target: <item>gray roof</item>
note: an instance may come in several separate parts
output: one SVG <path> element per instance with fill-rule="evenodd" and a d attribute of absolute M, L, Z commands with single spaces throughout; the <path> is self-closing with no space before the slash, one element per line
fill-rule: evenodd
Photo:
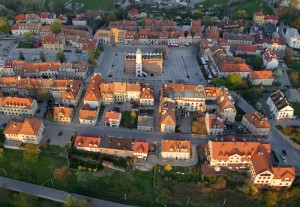
<path fill-rule="evenodd" d="M 290 106 L 289 105 L 288 101 L 285 98 L 282 92 L 278 90 L 279 91 L 277 91 L 270 95 L 270 97 L 272 100 L 278 111 L 279 110 L 280 110 L 286 107 L 286 106 Z"/>
<path fill-rule="evenodd" d="M 140 126 L 153 127 L 153 120 L 154 120 L 152 116 L 138 116 L 138 121 L 137 125 L 138 127 Z"/>
<path fill-rule="evenodd" d="M 118 149 L 133 151 L 134 139 L 132 138 L 120 137 L 106 136 L 102 136 L 101 139 L 100 146 L 101 148 Z"/>

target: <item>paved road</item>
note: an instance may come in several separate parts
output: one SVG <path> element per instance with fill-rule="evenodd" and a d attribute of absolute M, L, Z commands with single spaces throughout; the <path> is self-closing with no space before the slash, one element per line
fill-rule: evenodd
<path fill-rule="evenodd" d="M 230 91 L 230 92 L 234 98 L 235 100 L 236 105 L 240 108 L 246 113 L 250 113 L 256 111 L 250 104 L 239 95 L 235 92 L 234 91 Z"/>
<path fill-rule="evenodd" d="M 48 188 L 36 185 L 15 180 L 2 177 L 0 177 L 0 185 L 5 188 L 19 192 L 24 192 L 43 198 L 63 203 L 66 197 L 67 192 L 50 188 Z M 125 205 L 111 202 L 98 199 L 94 198 L 91 198 L 91 202 L 89 206 L 114 207 L 130 207 L 129 205 Z M 76 194 L 70 194 L 80 200 L 87 198 L 87 197 Z"/>

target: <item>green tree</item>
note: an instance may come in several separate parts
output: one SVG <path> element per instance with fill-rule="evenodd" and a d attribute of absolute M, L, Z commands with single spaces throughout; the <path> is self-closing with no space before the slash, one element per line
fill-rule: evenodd
<path fill-rule="evenodd" d="M 259 192 L 258 188 L 256 186 L 252 185 L 251 184 L 250 193 L 250 194 L 254 196 L 255 195 Z"/>
<path fill-rule="evenodd" d="M 58 34 L 56 33 L 60 33 L 62 26 L 62 25 L 59 19 L 55 19 L 51 25 L 50 24 L 51 30 L 52 32 Z"/>
<path fill-rule="evenodd" d="M 39 154 L 39 150 L 38 145 L 32 144 L 25 144 L 25 149 L 23 151 L 23 156 L 24 160 L 31 162 L 37 162 Z"/>
<path fill-rule="evenodd" d="M 46 62 L 46 59 L 43 51 L 41 51 L 39 55 L 40 55 L 40 59 L 42 62 Z"/>
<path fill-rule="evenodd" d="M 70 176 L 71 176 L 71 172 L 67 166 L 62 166 L 64 167 L 61 167 L 54 169 L 53 174 L 54 179 L 61 182 L 66 184 Z"/>
<path fill-rule="evenodd" d="M 298 29 L 300 29 L 300 18 L 297 18 L 297 19 L 291 22 L 290 24 L 294 27 Z"/>
<path fill-rule="evenodd" d="M 117 19 L 116 15 L 114 13 L 110 13 L 107 17 L 107 21 L 108 23 L 112 21 L 116 21 Z"/>
<path fill-rule="evenodd" d="M 66 59 L 63 51 L 59 50 L 56 54 L 57 58 L 58 61 L 62 63 L 66 61 Z"/>
<path fill-rule="evenodd" d="M 90 58 L 92 61 L 92 63 L 96 63 L 97 59 L 100 55 L 101 52 L 100 51 L 98 48 L 93 48 L 95 49 L 88 50 L 87 53 Z"/>
<path fill-rule="evenodd" d="M 230 74 L 228 77 L 229 84 L 235 89 L 237 86 L 241 85 L 242 81 L 243 80 L 239 74 L 237 74 L 233 73 L 235 74 Z"/>
<path fill-rule="evenodd" d="M 30 32 L 26 32 L 25 34 L 24 32 L 24 39 L 26 43 L 27 41 L 27 43 L 31 40 L 32 36 Z"/>
<path fill-rule="evenodd" d="M 40 101 L 45 101 L 49 99 L 49 94 L 47 90 L 46 89 L 43 89 L 39 90 L 36 96 L 36 99 Z"/>
<path fill-rule="evenodd" d="M 277 78 L 280 78 L 282 75 L 282 70 L 279 68 L 278 68 L 274 71 L 273 75 Z"/>
<path fill-rule="evenodd" d="M 291 81 L 293 85 L 297 85 L 299 80 L 299 73 L 294 71 L 292 73 L 291 71 L 290 77 L 289 75 L 290 81 Z"/>
<path fill-rule="evenodd" d="M 136 111 L 132 110 L 131 110 L 130 114 L 131 120 L 131 124 L 134 125 L 136 120 L 137 114 L 136 116 Z"/>
<path fill-rule="evenodd" d="M 10 31 L 10 27 L 8 21 L 4 18 L 0 18 L 0 32 L 4 33 L 5 34 L 9 34 L 11 30 Z"/>
<path fill-rule="evenodd" d="M 4 149 L 2 148 L 0 148 L 0 158 L 3 158 L 4 154 Z"/>
<path fill-rule="evenodd" d="M 233 17 L 235 19 L 246 19 L 248 16 L 247 12 L 244 10 L 236 10 L 238 11 L 234 12 Z"/>
<path fill-rule="evenodd" d="M 88 201 L 86 200 L 79 200 L 73 196 L 71 195 L 67 195 L 65 202 L 64 201 L 63 207 L 87 207 L 88 205 Z"/>
<path fill-rule="evenodd" d="M 256 102 L 255 107 L 259 112 L 262 108 L 262 104 L 260 102 Z"/>
<path fill-rule="evenodd" d="M 53 1 L 49 1 L 48 3 L 48 7 L 51 12 L 55 11 L 54 10 L 54 2 Z"/>
<path fill-rule="evenodd" d="M 277 191 L 269 190 L 268 190 L 265 195 L 264 198 L 267 203 L 271 206 L 275 206 L 276 205 L 278 200 L 279 200 L 279 195 Z"/>
<path fill-rule="evenodd" d="M 33 207 L 37 206 L 38 202 L 38 197 L 25 193 L 14 193 L 11 200 L 12 205 L 19 207 Z"/>

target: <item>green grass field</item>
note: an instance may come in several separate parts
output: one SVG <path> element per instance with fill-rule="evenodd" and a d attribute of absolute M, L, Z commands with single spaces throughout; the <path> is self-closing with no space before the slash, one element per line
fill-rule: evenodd
<path fill-rule="evenodd" d="M 83 3 L 85 4 L 84 9 L 85 10 L 111 10 L 115 7 L 114 6 L 115 1 L 113 0 L 73 0 L 73 2 L 78 2 Z"/>
<path fill-rule="evenodd" d="M 203 0 L 205 1 L 195 4 L 195 9 L 208 8 L 212 7 L 216 4 L 220 4 L 222 5 L 227 3 L 231 0 Z M 203 7 L 199 7 L 199 5 L 203 5 Z"/>
<path fill-rule="evenodd" d="M 267 3 L 263 1 L 259 1 L 251 0 L 250 1 L 239 4 L 234 7 L 234 11 L 240 10 L 244 10 L 246 11 L 248 15 L 248 19 L 252 19 L 253 18 L 253 14 L 256 12 L 262 11 L 266 14 L 273 14 L 273 13 L 270 7 L 268 7 Z"/>

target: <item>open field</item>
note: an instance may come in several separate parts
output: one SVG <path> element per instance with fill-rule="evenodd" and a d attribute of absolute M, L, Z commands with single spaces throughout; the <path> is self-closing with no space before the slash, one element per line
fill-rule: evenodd
<path fill-rule="evenodd" d="M 273 14 L 273 13 L 270 7 L 268 7 L 267 2 L 261 1 L 250 0 L 250 1 L 245 2 L 234 6 L 234 11 L 241 10 L 245 10 L 247 12 L 248 16 L 247 18 L 250 19 L 252 19 L 255 12 L 262 11 L 266 14 Z"/>
<path fill-rule="evenodd" d="M 85 4 L 84 9 L 87 10 L 111 10 L 115 7 L 114 6 L 115 1 L 113 0 L 73 0 L 73 2 L 78 2 L 83 3 Z"/>
<path fill-rule="evenodd" d="M 215 5 L 223 5 L 229 2 L 231 0 L 203 0 L 205 1 L 195 4 L 195 9 L 204 8 L 210 8 L 214 6 Z M 199 5 L 203 5 L 203 7 L 199 7 Z"/>

